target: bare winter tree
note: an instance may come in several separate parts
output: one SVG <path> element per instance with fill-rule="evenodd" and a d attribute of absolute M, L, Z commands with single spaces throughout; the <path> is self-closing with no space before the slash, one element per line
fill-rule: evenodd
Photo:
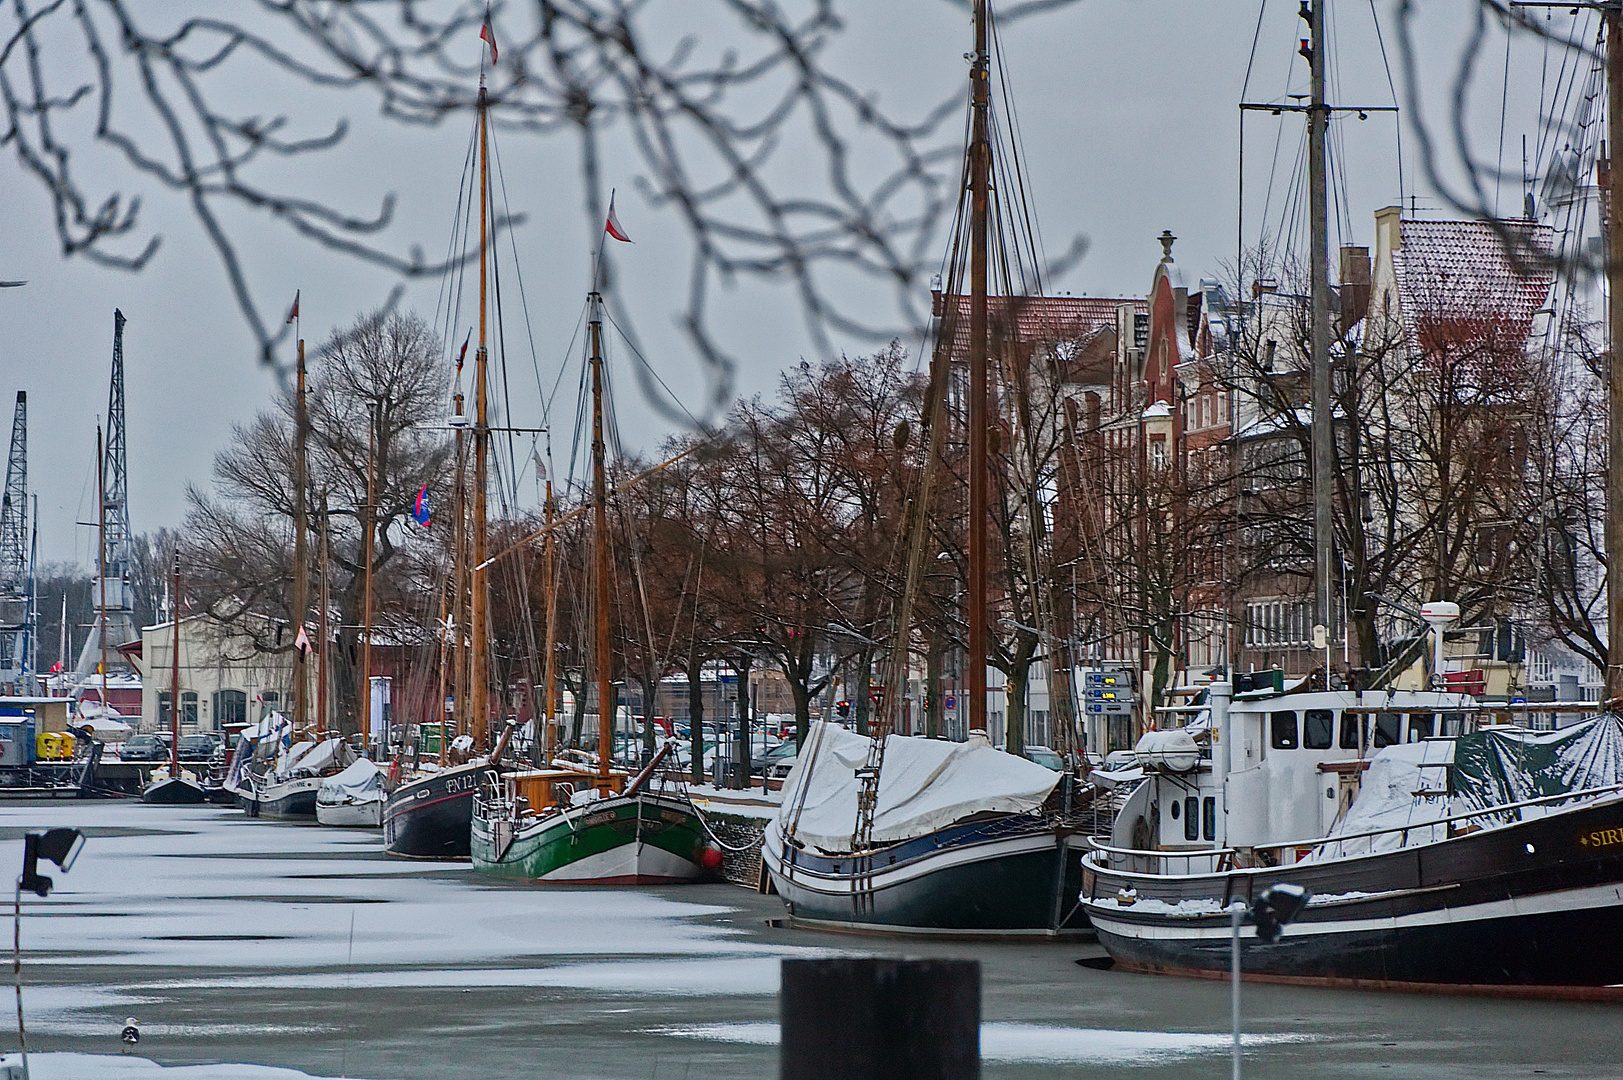
<path fill-rule="evenodd" d="M 365 560 L 369 453 L 376 457 L 372 562 L 381 595 L 414 604 L 422 588 L 390 591 L 391 565 L 410 534 L 406 524 L 415 497 L 426 483 L 432 492 L 443 492 L 448 484 L 445 439 L 426 424 L 440 414 L 449 378 L 440 361 L 438 342 L 421 319 L 411 315 L 376 313 L 337 333 L 321 348 L 310 378 L 307 499 L 313 528 L 324 522 L 329 536 L 331 595 L 338 622 L 339 662 L 334 672 L 342 716 L 354 707 Z M 192 506 L 185 529 L 188 563 L 196 568 L 195 600 L 214 618 L 248 636 L 257 652 L 285 653 L 294 648 L 288 584 L 293 574 L 294 466 L 294 401 L 285 394 L 274 409 L 237 431 L 233 445 L 215 456 L 215 491 L 188 490 Z M 376 408 L 376 440 L 370 437 Z"/>
<path fill-rule="evenodd" d="M 584 181 L 587 217 L 596 225 L 604 215 L 603 160 L 628 150 L 640 167 L 638 186 L 651 208 L 670 210 L 682 223 L 692 255 L 681 324 L 712 375 L 712 417 L 730 405 L 732 362 L 711 329 L 708 298 L 715 287 L 743 277 L 791 282 L 814 343 L 831 356 L 830 332 L 881 341 L 922 324 L 918 284 L 929 269 L 935 226 L 956 197 L 956 132 L 942 122 L 960 114 L 961 93 L 911 119 L 885 112 L 867 87 L 841 78 L 829 56 L 849 25 L 832 0 L 775 3 L 705 0 L 683 5 L 681 22 L 704 32 L 674 35 L 662 6 L 591 0 L 538 0 L 490 7 L 498 61 L 487 70 L 491 116 L 497 125 L 526 136 L 569 144 Z M 478 36 L 487 5 L 457 2 L 434 8 L 408 0 L 361 4 L 272 0 L 202 14 L 122 0 L 17 0 L 0 27 L 0 142 L 48 193 L 63 253 L 133 271 L 147 265 L 161 242 L 141 216 L 143 194 L 180 195 L 211 245 L 266 362 L 275 363 L 283 332 L 256 291 L 242 253 L 244 215 L 261 215 L 313 244 L 413 277 L 441 269 L 417 250 L 395 251 L 384 238 L 396 212 L 394 196 L 380 192 L 370 206 L 332 204 L 300 186 L 309 171 L 286 163 L 341 152 L 349 124 L 335 116 L 367 100 L 389 124 L 431 127 L 473 110 L 486 51 Z M 259 111 L 269 87 L 308 105 L 315 122 Z M 1004 24 L 1070 0 L 1011 4 Z M 890 295 L 889 311 L 852 299 L 875 287 Z"/>

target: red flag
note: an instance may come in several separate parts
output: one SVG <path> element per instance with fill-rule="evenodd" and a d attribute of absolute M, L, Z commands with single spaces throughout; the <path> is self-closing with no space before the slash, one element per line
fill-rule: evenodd
<path fill-rule="evenodd" d="M 489 44 L 491 53 L 491 61 L 493 65 L 497 62 L 497 58 L 498 52 L 492 28 L 487 18 L 480 31 L 480 37 Z"/>
<path fill-rule="evenodd" d="M 466 352 L 471 338 L 471 327 L 460 350 L 458 358 L 456 363 L 457 369 L 460 372 L 464 365 Z"/>
<path fill-rule="evenodd" d="M 299 317 L 300 309 L 300 294 L 301 290 L 296 290 L 296 296 L 286 321 L 287 324 L 291 324 Z"/>
<path fill-rule="evenodd" d="M 605 230 L 608 235 L 619 241 L 632 243 L 621 226 L 615 213 L 613 196 L 611 193 L 611 201 L 605 225 Z"/>

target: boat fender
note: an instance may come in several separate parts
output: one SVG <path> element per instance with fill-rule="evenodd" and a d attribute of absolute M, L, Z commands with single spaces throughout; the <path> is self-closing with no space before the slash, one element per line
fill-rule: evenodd
<path fill-rule="evenodd" d="M 721 867 L 723 860 L 723 854 L 720 848 L 712 844 L 705 844 L 700 854 L 699 863 L 705 870 L 716 871 Z"/>

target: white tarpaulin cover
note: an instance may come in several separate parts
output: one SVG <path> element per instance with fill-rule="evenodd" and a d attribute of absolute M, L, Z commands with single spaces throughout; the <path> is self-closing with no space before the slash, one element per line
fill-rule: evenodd
<path fill-rule="evenodd" d="M 330 738 L 317 742 L 304 741 L 290 746 L 279 762 L 275 771 L 277 776 L 286 778 L 299 774 L 312 776 L 320 774 L 335 763 L 342 764 L 346 757 L 346 744 L 340 739 Z"/>
<path fill-rule="evenodd" d="M 360 803 L 382 801 L 384 797 L 383 789 L 384 771 L 370 759 L 360 758 L 339 773 L 325 780 L 318 791 L 318 800 L 331 804 L 338 804 L 347 801 Z"/>
<path fill-rule="evenodd" d="M 133 727 L 119 718 L 119 714 L 108 709 L 107 714 L 97 715 L 87 715 L 82 711 L 74 722 L 75 726 L 88 729 L 99 738 L 110 741 L 127 740 L 134 732 Z"/>
<path fill-rule="evenodd" d="M 1022 813 L 1040 807 L 1059 781 L 1060 774 L 1028 760 L 994 749 L 984 736 L 977 733 L 964 743 L 894 735 L 887 738 L 872 837 L 875 842 L 891 842 L 925 835 L 979 811 Z M 856 820 L 859 784 L 855 773 L 865 763 L 870 739 L 833 724 L 815 722 L 783 788 L 783 802 L 776 817 L 780 828 L 795 821 L 797 838 L 809 846 L 832 852 L 850 851 Z"/>

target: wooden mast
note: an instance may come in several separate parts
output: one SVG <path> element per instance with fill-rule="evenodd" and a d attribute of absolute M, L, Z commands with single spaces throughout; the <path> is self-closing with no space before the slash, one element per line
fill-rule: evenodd
<path fill-rule="evenodd" d="M 471 719 L 476 748 L 485 748 L 488 706 L 486 570 L 483 566 L 486 554 L 487 480 L 487 459 L 490 435 L 487 412 L 487 297 L 489 204 L 488 123 L 487 118 L 488 96 L 482 75 L 477 106 L 480 154 L 480 228 L 478 349 L 475 370 L 474 481 L 471 533 L 470 634 Z"/>
<path fill-rule="evenodd" d="M 589 326 L 593 421 L 592 461 L 593 471 L 593 507 L 595 551 L 596 652 L 599 720 L 598 750 L 599 764 L 598 786 L 604 795 L 610 794 L 610 768 L 616 706 L 611 681 L 607 504 L 603 407 L 603 359 L 601 353 L 601 295 L 594 289 L 590 296 L 590 321 Z"/>
<path fill-rule="evenodd" d="M 987 520 L 989 515 L 988 462 L 989 419 L 988 308 L 988 234 L 990 173 L 988 0 L 974 0 L 975 47 L 971 59 L 971 132 L 969 149 L 971 317 L 970 321 L 968 430 L 969 451 L 966 607 L 967 634 L 966 651 L 969 728 L 987 730 L 988 574 Z"/>
<path fill-rule="evenodd" d="M 1323 635 L 1325 675 L 1329 678 L 1329 633 L 1333 612 L 1332 561 L 1334 538 L 1330 488 L 1334 482 L 1329 354 L 1330 336 L 1330 301 L 1326 158 L 1325 142 L 1329 110 L 1325 102 L 1326 42 L 1324 32 L 1325 0 L 1315 0 L 1311 7 L 1303 6 L 1302 15 L 1310 21 L 1311 102 L 1308 111 L 1310 222 L 1310 276 L 1311 466 L 1313 504 L 1315 637 Z"/>
<path fill-rule="evenodd" d="M 178 753 L 178 744 L 180 736 L 180 637 L 181 601 L 180 553 L 177 546 L 173 562 L 172 594 L 171 689 L 171 718 L 172 738 L 170 775 L 172 780 L 178 780 L 181 774 Z"/>
<path fill-rule="evenodd" d="M 1608 460 L 1604 540 L 1607 557 L 1606 577 L 1608 641 L 1606 669 L 1604 675 L 1605 696 L 1610 703 L 1623 696 L 1623 348 L 1623 281 L 1623 231 L 1617 220 L 1623 212 L 1623 162 L 1619 159 L 1623 146 L 1623 14 L 1616 5 L 1609 5 L 1603 10 L 1607 55 L 1609 154 L 1607 215 L 1608 253 L 1606 268 L 1607 279 L 1609 350 L 1608 397 Z"/>
<path fill-rule="evenodd" d="M 293 623 L 295 639 L 294 689 L 294 724 L 296 728 L 309 724 L 308 707 L 308 669 L 305 649 L 298 645 L 299 636 L 305 625 L 308 603 L 308 567 L 306 494 L 307 474 L 306 451 L 308 421 L 306 396 L 307 386 L 307 372 L 304 340 L 299 336 L 297 343 L 297 365 L 294 466 L 294 520 L 295 534 L 293 580 Z"/>
<path fill-rule="evenodd" d="M 318 660 L 316 702 L 316 729 L 318 738 L 325 732 L 328 713 L 327 691 L 328 687 L 328 621 L 330 608 L 328 567 L 330 558 L 327 498 L 324 493 L 321 521 L 320 553 L 318 557 L 321 569 L 320 576 L 318 628 Z"/>
<path fill-rule="evenodd" d="M 371 648 L 373 629 L 373 558 L 375 545 L 376 497 L 375 461 L 378 423 L 381 410 L 375 399 L 368 407 L 369 433 L 367 469 L 367 490 L 363 532 L 366 548 L 364 558 L 362 668 L 359 688 L 361 697 L 360 726 L 362 753 L 367 755 L 370 745 L 371 719 L 371 704 L 370 683 L 372 668 Z"/>
<path fill-rule="evenodd" d="M 556 679 L 555 664 L 556 642 L 556 606 L 555 539 L 553 531 L 556 507 L 550 476 L 546 484 L 545 513 L 547 529 L 544 548 L 544 561 L 546 608 L 544 675 L 545 728 L 540 737 L 542 749 L 542 764 L 550 763 L 553 747 L 553 736 L 556 717 Z"/>
<path fill-rule="evenodd" d="M 455 533 L 453 541 L 453 600 L 448 631 L 454 631 L 453 685 L 454 713 L 451 733 L 442 732 L 442 738 L 446 741 L 467 731 L 469 677 L 467 640 L 468 526 L 466 418 L 464 413 L 465 397 L 460 391 L 454 396 L 455 414 L 453 421 L 456 431 L 456 493 Z"/>

